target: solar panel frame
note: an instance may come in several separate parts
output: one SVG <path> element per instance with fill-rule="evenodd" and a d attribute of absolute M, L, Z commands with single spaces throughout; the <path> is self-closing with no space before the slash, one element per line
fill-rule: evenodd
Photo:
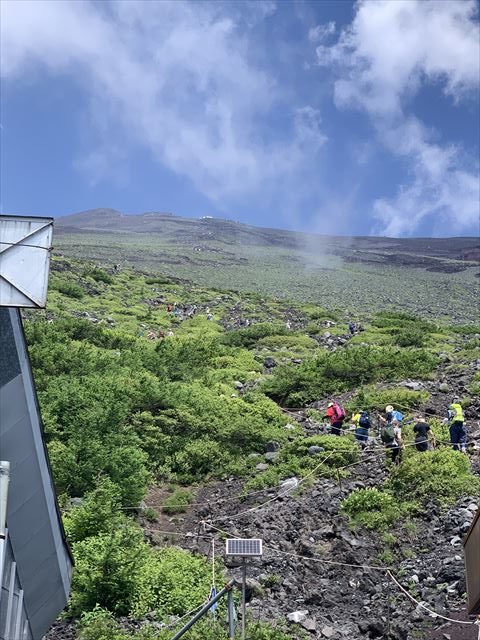
<path fill-rule="evenodd" d="M 262 540 L 253 538 L 252 539 L 240 538 L 230 538 L 226 540 L 226 556 L 247 557 L 259 557 L 263 555 L 263 547 Z"/>

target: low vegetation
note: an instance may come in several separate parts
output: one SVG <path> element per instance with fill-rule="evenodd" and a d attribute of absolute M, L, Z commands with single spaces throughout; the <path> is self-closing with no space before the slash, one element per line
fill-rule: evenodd
<path fill-rule="evenodd" d="M 304 415 L 320 424 L 329 397 L 348 392 L 347 410 L 383 411 L 389 403 L 408 415 L 425 407 L 430 399 L 428 392 L 397 387 L 394 383 L 405 379 L 430 380 L 437 366 L 446 331 L 453 345 L 472 355 L 478 347 L 476 334 L 465 327 L 452 330 L 397 311 L 377 313 L 352 340 L 346 340 L 348 318 L 343 312 L 320 307 L 192 285 L 166 274 L 146 275 L 124 268 L 120 271 L 73 260 L 54 258 L 49 308 L 44 317 L 28 316 L 25 325 L 56 488 L 63 508 L 64 524 L 76 563 L 68 614 L 80 619 L 78 640 L 167 640 L 175 628 L 175 619 L 203 603 L 211 588 L 211 567 L 205 558 L 174 546 L 151 545 L 140 525 L 159 520 L 180 521 L 191 506 L 198 488 L 208 481 L 231 476 L 242 478 L 244 493 L 277 486 L 292 475 L 300 480 L 300 490 L 321 477 L 343 478 L 359 459 L 359 448 L 352 435 L 335 438 L 324 435 L 305 436 L 300 426 L 288 425 L 288 416 L 280 407 L 305 407 L 320 400 L 319 409 L 308 408 Z M 463 495 L 479 492 L 478 478 L 472 474 L 467 458 L 448 449 L 418 455 L 411 447 L 383 485 L 355 490 L 343 501 L 342 510 L 354 525 L 387 533 L 392 526 L 418 514 L 430 499 L 445 507 Z M 282 625 L 250 624 L 250 640 L 286 640 L 301 637 Z M 224 626 L 209 618 L 191 632 L 189 640 L 226 639 Z M 158 510 L 139 508 L 150 486 L 170 487 Z M 157 623 L 129 632 L 117 621 L 118 615 L 142 619 L 147 615 Z M 449 438 L 448 427 L 432 419 L 432 429 L 440 442 Z M 265 468 L 264 453 L 272 441 L 278 450 Z M 326 342 L 325 332 L 345 340 L 332 349 Z M 184 310 L 196 305 L 196 314 L 172 313 L 172 305 Z M 480 382 L 477 373 L 468 389 L 473 395 Z M 161 631 L 159 623 L 173 625 Z M 218 582 L 224 577 L 218 566 Z"/>

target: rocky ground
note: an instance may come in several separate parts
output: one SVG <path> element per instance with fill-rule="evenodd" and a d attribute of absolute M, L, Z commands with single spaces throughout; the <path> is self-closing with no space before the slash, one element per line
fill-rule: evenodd
<path fill-rule="evenodd" d="M 276 488 L 243 501 L 233 498 L 241 492 L 241 482 L 233 479 L 205 488 L 196 495 L 196 504 L 187 515 L 165 518 L 150 526 L 149 535 L 154 543 L 173 542 L 207 555 L 211 544 L 208 534 L 219 534 L 217 549 L 223 547 L 221 531 L 236 537 L 260 537 L 264 542 L 264 557 L 260 560 L 252 561 L 248 568 L 248 609 L 251 617 L 269 620 L 285 617 L 308 631 L 312 638 L 348 639 L 387 638 L 394 640 L 434 639 L 451 640 L 476 638 L 476 628 L 436 620 L 410 601 L 386 574 L 381 556 L 385 544 L 380 534 L 351 530 L 339 511 L 340 501 L 356 488 L 374 486 L 387 475 L 383 454 L 366 450 L 348 480 L 322 479 L 299 495 L 284 495 Z M 478 500 L 467 496 L 443 514 L 433 503 L 409 530 L 400 523 L 390 532 L 399 542 L 394 574 L 416 599 L 439 613 L 456 619 L 467 620 L 464 597 L 465 587 L 462 541 L 478 507 Z M 241 569 L 230 566 L 227 572 L 240 580 Z"/>

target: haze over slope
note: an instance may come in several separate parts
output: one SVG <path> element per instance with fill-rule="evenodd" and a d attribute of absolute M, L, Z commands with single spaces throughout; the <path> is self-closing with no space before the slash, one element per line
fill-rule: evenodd
<path fill-rule="evenodd" d="M 112 209 L 95 209 L 56 219 L 56 250 L 78 257 L 87 257 L 99 261 L 134 265 L 212 286 L 252 291 L 300 300 L 310 300 L 333 307 L 354 307 L 365 311 L 397 305 L 422 313 L 463 321 L 476 317 L 477 272 L 480 255 L 480 242 L 475 238 L 413 238 L 407 239 L 368 237 L 325 236 L 251 226 L 223 219 L 205 217 L 197 219 L 180 217 L 168 213 L 150 212 L 139 215 L 126 215 Z"/>

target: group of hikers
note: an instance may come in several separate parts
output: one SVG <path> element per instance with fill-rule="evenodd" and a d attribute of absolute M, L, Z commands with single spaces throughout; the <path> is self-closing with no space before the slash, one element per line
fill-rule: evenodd
<path fill-rule="evenodd" d="M 401 453 L 404 446 L 402 439 L 402 430 L 404 419 L 403 414 L 391 405 L 386 405 L 385 415 L 378 414 L 380 439 L 389 453 L 394 464 L 401 464 Z M 462 407 L 456 396 L 448 408 L 448 415 L 445 419 L 449 426 L 450 442 L 454 450 L 459 450 L 466 454 L 466 437 L 465 420 Z M 418 452 L 424 452 L 436 446 L 435 436 L 430 426 L 422 415 L 418 415 L 414 421 L 413 431 L 415 435 L 415 446 Z M 372 425 L 372 418 L 368 410 L 354 412 L 351 417 L 351 422 L 355 429 L 355 437 L 362 449 L 367 446 Z M 338 436 L 342 434 L 343 425 L 347 417 L 344 408 L 337 402 L 333 401 L 329 403 L 323 418 L 330 420 L 330 434 Z"/>

